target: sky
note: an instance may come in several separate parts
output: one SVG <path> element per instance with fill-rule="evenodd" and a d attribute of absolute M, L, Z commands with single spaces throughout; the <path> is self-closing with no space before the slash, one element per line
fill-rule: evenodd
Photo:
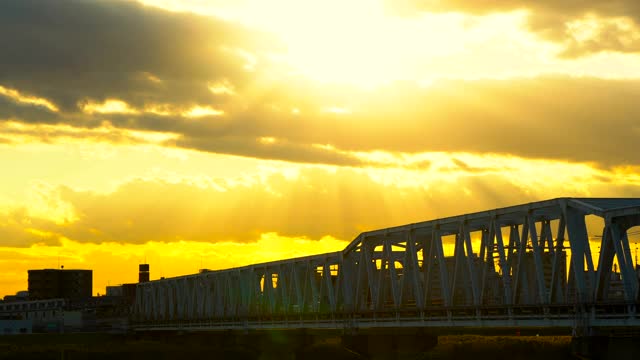
<path fill-rule="evenodd" d="M 59 267 L 93 269 L 94 294 L 105 292 L 105 286 L 137 281 L 137 264 L 150 262 L 152 279 L 292 257 L 341 250 L 362 231 L 557 197 L 640 197 L 640 1 L 481 0 L 141 0 L 3 0 L 0 6 L 0 167 L 0 297 L 27 288 L 27 269 Z"/>

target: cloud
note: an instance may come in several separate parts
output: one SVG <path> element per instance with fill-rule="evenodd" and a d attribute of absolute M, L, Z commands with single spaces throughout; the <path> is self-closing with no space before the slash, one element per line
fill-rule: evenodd
<path fill-rule="evenodd" d="M 379 151 L 402 153 L 445 152 L 498 153 L 530 158 L 542 158 L 596 163 L 605 166 L 639 163 L 634 154 L 640 135 L 635 129 L 640 112 L 635 100 L 640 97 L 640 80 L 606 80 L 586 78 L 546 77 L 530 79 L 460 81 L 441 81 L 428 88 L 396 84 L 373 91 L 345 96 L 353 104 L 351 114 L 341 116 L 319 111 L 311 105 L 296 115 L 258 106 L 230 115 L 227 120 L 196 123 L 175 122 L 167 129 L 184 135 L 182 145 L 210 151 L 306 162 L 350 163 L 339 157 L 329 159 L 325 152 L 305 155 L 297 149 L 313 144 L 329 144 L 325 149 L 343 154 Z M 260 136 L 272 136 L 290 146 L 287 151 L 266 151 L 270 147 L 254 141 Z M 273 100 L 283 108 L 307 101 L 303 96 L 290 96 Z M 312 98 L 316 94 L 311 90 L 302 92 Z M 133 119 L 133 126 L 147 127 Z M 155 126 L 161 126 L 162 122 L 148 121 Z M 203 139 L 199 142 L 189 143 L 193 139 Z"/>
<path fill-rule="evenodd" d="M 208 83 L 230 80 L 235 87 L 242 88 L 252 76 L 244 68 L 239 51 L 258 51 L 264 43 L 275 47 L 275 42 L 264 35 L 224 21 L 185 13 L 174 13 L 140 5 L 132 1 L 80 0 L 47 1 L 27 0 L 8 0 L 0 2 L 0 65 L 0 84 L 50 100 L 65 112 L 77 112 L 77 103 L 86 98 L 102 101 L 111 98 L 125 99 L 130 104 L 140 107 L 147 103 L 206 104 L 224 101 L 224 97 L 210 92 Z"/>
<path fill-rule="evenodd" d="M 232 154 L 264 159 L 282 159 L 293 162 L 313 164 L 329 164 L 343 166 L 353 166 L 376 165 L 375 163 L 369 163 L 353 154 L 344 152 L 340 152 L 330 148 L 325 148 L 308 144 L 303 144 L 292 142 L 288 140 L 282 141 L 274 140 L 273 143 L 261 141 L 262 138 L 254 139 L 239 135 L 238 136 L 218 137 L 213 141 L 207 137 L 189 137 L 176 141 L 176 145 L 182 147 L 211 152 Z"/>
<path fill-rule="evenodd" d="M 119 128 L 115 128 L 108 123 L 104 123 L 100 126 L 89 128 L 76 127 L 64 124 L 43 124 L 39 123 L 33 124 L 14 121 L 5 121 L 0 123 L 0 134 L 7 138 L 0 137 L 0 143 L 13 144 L 24 144 L 36 142 L 50 144 L 71 143 L 76 142 L 117 144 L 121 145 L 134 144 L 163 144 L 176 138 L 176 135 L 166 132 L 136 131 Z M 4 143 L 1 139 L 5 139 Z"/>
<path fill-rule="evenodd" d="M 606 165 L 638 163 L 634 153 L 640 136 L 635 130 L 640 111 L 635 99 L 640 95 L 640 80 L 619 81 L 582 78 L 543 78 L 513 80 L 445 81 L 426 90 L 390 91 L 381 93 L 371 101 L 370 106 L 353 115 L 351 122 L 330 121 L 308 125 L 308 134 L 313 134 L 312 142 L 324 142 L 321 137 L 332 138 L 328 142 L 341 149 L 368 151 L 375 149 L 404 152 L 432 151 L 512 154 L 529 158 L 560 159 L 581 162 L 593 162 Z M 357 136 L 352 136 L 357 123 Z"/>
<path fill-rule="evenodd" d="M 150 242 L 172 243 L 181 241 L 246 243 L 256 241 L 262 234 L 274 232 L 281 236 L 319 239 L 326 236 L 349 241 L 363 231 L 562 196 L 640 196 L 640 182 L 621 173 L 594 169 L 581 165 L 571 167 L 550 163 L 504 158 L 500 160 L 503 170 L 480 172 L 465 165 L 469 158 L 458 156 L 451 158 L 451 168 L 443 168 L 439 165 L 426 170 L 379 169 L 368 171 L 349 168 L 301 167 L 294 175 L 277 172 L 244 176 L 236 181 L 224 178 L 193 182 L 187 180 L 135 179 L 122 184 L 113 192 L 101 193 L 62 186 L 39 193 L 40 203 L 47 209 L 31 209 L 33 201 L 27 207 L 10 210 L 0 223 L 0 246 L 25 247 L 36 243 L 53 244 L 67 240 L 85 243 L 125 243 L 144 244 Z M 64 220 L 43 216 L 57 210 Z"/>
<path fill-rule="evenodd" d="M 14 122 L 29 122 L 41 113 L 78 130 L 74 131 L 42 127 L 29 128 L 30 137 L 52 140 L 56 135 L 119 142 L 133 134 L 166 134 L 164 145 L 217 153 L 304 163 L 316 163 L 346 166 L 389 166 L 370 159 L 365 155 L 377 151 L 409 155 L 430 152 L 460 152 L 509 154 L 521 157 L 596 163 L 600 166 L 636 165 L 640 164 L 635 152 L 640 135 L 637 130 L 640 107 L 636 104 L 640 94 L 640 80 L 610 80 L 589 78 L 542 77 L 530 79 L 493 80 L 442 80 L 427 88 L 403 84 L 394 84 L 371 91 L 355 91 L 348 95 L 328 92 L 326 88 L 307 84 L 290 94 L 279 87 L 251 105 L 233 107 L 220 116 L 213 115 L 191 118 L 177 114 L 163 115 L 148 112 L 58 115 L 40 107 L 7 101 L 4 111 L 13 111 Z M 336 114 L 323 111 L 331 103 L 345 104 L 351 111 L 347 114 Z M 5 126 L 0 128 L 0 135 L 8 139 L 17 134 Z M 111 137 L 101 132 L 112 128 Z M 292 108 L 300 109 L 296 112 L 282 110 Z"/>
<path fill-rule="evenodd" d="M 27 104 L 14 101 L 11 99 L 0 94 L 0 120 L 19 120 L 23 122 L 44 123 L 51 123 L 60 121 L 59 115 L 44 107 L 32 104 Z"/>
<path fill-rule="evenodd" d="M 131 131 L 154 134 L 167 133 L 166 145 L 217 153 L 294 162 L 348 166 L 387 166 L 368 159 L 366 155 L 377 151 L 407 155 L 431 152 L 462 152 L 509 154 L 522 157 L 591 162 L 606 166 L 639 164 L 634 153 L 640 134 L 636 131 L 640 110 L 636 103 L 640 95 L 640 80 L 605 80 L 566 77 L 504 80 L 441 80 L 426 88 L 398 82 L 367 91 L 306 82 L 265 80 L 265 69 L 246 70 L 246 61 L 262 61 L 261 54 L 278 48 L 279 44 L 265 35 L 215 18 L 166 11 L 127 1 L 59 1 L 11 0 L 0 2 L 0 87 L 0 121 L 54 124 L 75 127 L 78 131 L 57 131 L 44 127 L 29 129 L 30 138 L 48 141 L 55 137 L 83 137 L 115 142 L 127 141 Z M 548 1 L 539 4 L 511 1 L 492 3 L 457 1 L 439 4 L 436 9 L 458 9 L 477 13 L 524 7 L 581 15 L 583 8 L 573 3 L 565 8 Z M 625 10 L 635 20 L 637 5 L 615 0 L 609 8 L 598 4 L 586 8 L 611 17 Z M 1 143 L 14 143 L 16 134 L 0 128 Z M 189 118 L 190 109 L 216 109 L 212 114 Z M 96 136 L 104 128 L 113 128 L 114 136 Z M 220 83 L 233 91 L 211 91 Z M 591 46 L 581 41 L 575 51 Z M 340 113 L 326 111 L 332 109 L 350 109 Z"/>
<path fill-rule="evenodd" d="M 9 247 L 27 247 L 36 244 L 55 245 L 59 244 L 60 235 L 43 229 L 54 227 L 53 221 L 32 216 L 25 208 L 17 208 L 10 211 L 0 212 L 0 246 Z"/>
<path fill-rule="evenodd" d="M 527 0 L 510 0 L 488 1 L 464 0 L 403 0 L 386 2 L 387 7 L 397 14 L 411 15 L 418 11 L 441 12 L 456 11 L 484 15 L 495 12 L 505 12 L 525 10 L 530 12 L 528 24 L 529 28 L 546 39 L 563 44 L 566 50 L 561 54 L 566 57 L 577 57 L 603 51 L 640 52 L 640 3 L 635 0 L 612 0 L 608 1 L 590 0 L 585 1 Z"/>
<path fill-rule="evenodd" d="M 142 243 L 150 241 L 173 242 L 181 240 L 215 242 L 225 241 L 244 242 L 255 241 L 262 233 L 276 232 L 284 236 L 304 236 L 317 239 L 327 235 L 346 240 L 358 234 L 357 226 L 366 223 L 383 220 L 383 208 L 374 213 L 368 212 L 365 219 L 366 199 L 373 200 L 380 198 L 378 186 L 365 176 L 351 173 L 352 178 L 322 170 L 308 170 L 294 180 L 289 180 L 281 175 L 273 175 L 262 181 L 248 185 L 225 186 L 223 192 L 218 188 L 202 187 L 186 183 L 169 183 L 161 181 L 134 181 L 123 185 L 114 193 L 101 195 L 89 192 L 78 192 L 67 189 L 63 194 L 63 198 L 73 205 L 80 220 L 62 231 L 66 237 L 77 241 Z M 346 204 L 340 205 L 338 191 L 343 197 Z"/>
<path fill-rule="evenodd" d="M 539 1 L 527 0 L 507 0 L 485 1 L 461 0 L 401 0 L 386 4 L 391 7 L 394 2 L 399 9 L 414 10 L 418 8 L 425 9 L 432 9 L 441 11 L 455 9 L 467 12 L 486 14 L 491 12 L 506 11 L 517 9 L 544 9 L 550 12 L 569 15 L 580 14 L 588 12 L 595 12 L 617 16 L 625 15 L 640 19 L 640 6 L 636 1 L 630 0 L 612 0 L 605 2 L 597 0 L 571 1 L 537 0 Z"/>
<path fill-rule="evenodd" d="M 62 116 L 65 126 L 79 127 L 73 136 L 95 138 L 105 129 L 113 129 L 113 136 L 100 135 L 100 139 L 117 142 L 128 134 L 166 134 L 163 144 L 209 152 L 304 163 L 317 163 L 347 166 L 390 166 L 367 155 L 377 151 L 407 155 L 434 152 L 456 152 L 508 154 L 528 158 L 551 159 L 594 163 L 604 167 L 640 164 L 635 152 L 640 135 L 637 130 L 640 111 L 637 101 L 640 96 L 640 80 L 615 80 L 562 77 L 540 77 L 529 79 L 494 80 L 442 80 L 427 88 L 404 84 L 394 84 L 371 91 L 353 91 L 350 95 L 328 92 L 327 88 L 305 84 L 290 94 L 279 87 L 251 105 L 234 107 L 221 116 L 206 116 L 191 118 L 179 115 L 163 115 L 145 112 Z M 39 131 L 44 139 L 73 132 L 43 127 L 30 129 L 30 135 L 36 138 Z M 350 109 L 350 114 L 337 114 L 323 111 L 327 104 L 342 104 Z M 13 133 L 0 130 L 0 135 L 10 139 Z M 292 108 L 301 109 L 297 112 L 282 110 Z"/>

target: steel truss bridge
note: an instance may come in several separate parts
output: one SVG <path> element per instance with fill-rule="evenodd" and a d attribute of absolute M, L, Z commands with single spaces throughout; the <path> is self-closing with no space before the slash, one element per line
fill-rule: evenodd
<path fill-rule="evenodd" d="M 159 280 L 138 284 L 132 319 L 136 330 L 234 330 L 329 329 L 346 331 L 377 328 L 486 329 L 564 328 L 585 335 L 594 329 L 640 330 L 639 270 L 634 265 L 628 235 L 632 227 L 640 225 L 640 198 L 558 198 L 538 202 L 422 222 L 361 233 L 342 251 Z M 593 250 L 597 242 L 600 250 Z"/>

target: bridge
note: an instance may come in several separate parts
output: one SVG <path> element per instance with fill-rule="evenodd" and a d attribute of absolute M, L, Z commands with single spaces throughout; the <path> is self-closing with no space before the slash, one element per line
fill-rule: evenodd
<path fill-rule="evenodd" d="M 292 329 L 333 330 L 348 332 L 381 329 L 425 329 L 429 331 L 469 331 L 481 329 L 563 329 L 576 335 L 587 335 L 597 331 L 640 331 L 639 268 L 634 265 L 629 238 L 637 233 L 633 227 L 640 225 L 640 198 L 558 198 L 543 201 L 438 219 L 361 233 L 342 251 L 165 279 L 138 284 L 132 312 L 133 327 L 137 330 L 234 330 L 251 331 Z"/>

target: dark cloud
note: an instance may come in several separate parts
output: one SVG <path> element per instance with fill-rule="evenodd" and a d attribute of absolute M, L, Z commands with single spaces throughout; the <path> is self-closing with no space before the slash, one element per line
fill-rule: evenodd
<path fill-rule="evenodd" d="M 409 11 L 419 9 L 425 9 L 441 11 L 461 10 L 467 12 L 485 14 L 493 12 L 500 12 L 521 9 L 533 9 L 543 10 L 556 14 L 573 16 L 592 12 L 604 14 L 610 16 L 628 16 L 640 18 L 640 4 L 634 0 L 610 0 L 606 1 L 596 0 L 570 0 L 566 1 L 544 0 L 435 0 L 397 0 L 399 1 L 387 2 L 388 8 Z"/>
<path fill-rule="evenodd" d="M 264 159 L 284 159 L 288 161 L 304 163 L 330 164 L 344 166 L 362 166 L 368 164 L 354 155 L 341 153 L 334 150 L 324 148 L 308 144 L 293 143 L 286 141 L 274 139 L 274 143 L 262 142 L 258 139 L 249 138 L 242 136 L 236 136 L 234 137 L 218 137 L 214 139 L 206 137 L 189 137 L 177 141 L 176 145 L 181 147 L 213 152 L 239 155 Z"/>
<path fill-rule="evenodd" d="M 545 0 L 488 0 L 484 1 L 472 0 L 394 0 L 386 2 L 389 9 L 393 12 L 408 16 L 420 11 L 439 12 L 459 11 L 483 15 L 495 12 L 502 12 L 518 10 L 527 10 L 531 12 L 528 23 L 531 30 L 549 40 L 562 43 L 566 46 L 563 56 L 570 57 L 576 57 L 602 51 L 635 52 L 640 52 L 640 40 L 636 39 L 640 31 L 640 2 L 636 0 L 613 0 L 603 1 L 599 0 L 569 1 Z M 593 15 L 605 20 L 599 29 L 589 38 L 585 40 L 577 38 L 567 27 L 568 22 Z M 630 29 L 623 26 L 618 22 L 606 20 L 621 17 L 630 19 L 634 26 Z"/>
<path fill-rule="evenodd" d="M 609 22 L 602 25 L 593 36 L 585 40 L 578 40 L 574 37 L 566 37 L 565 41 L 566 47 L 561 55 L 568 58 L 574 58 L 606 50 L 611 50 L 621 52 L 627 52 L 632 53 L 640 52 L 640 26 L 633 29 L 628 29 L 616 22 Z"/>
<path fill-rule="evenodd" d="M 11 99 L 0 94 L 0 120 L 16 120 L 25 122 L 40 123 L 52 123 L 60 121 L 59 114 L 50 110 L 44 106 L 26 103 L 21 103 L 11 100 Z"/>
<path fill-rule="evenodd" d="M 0 84 L 49 99 L 66 112 L 75 112 L 78 101 L 88 98 L 100 101 L 110 97 L 122 99 L 137 107 L 148 103 L 207 104 L 224 101 L 210 92 L 206 86 L 210 82 L 226 78 L 240 88 L 251 75 L 244 71 L 241 57 L 234 55 L 234 48 L 257 52 L 264 43 L 274 46 L 273 40 L 267 41 L 265 36 L 219 20 L 188 14 L 174 13 L 140 5 L 132 1 L 112 0 L 71 0 L 49 1 L 27 0 L 4 0 L 0 5 Z M 151 75 L 162 81 L 154 81 Z"/>
<path fill-rule="evenodd" d="M 0 133 L 7 138 L 0 137 L 0 143 L 4 143 L 8 144 L 15 143 L 21 143 L 35 141 L 43 143 L 63 143 L 71 139 L 99 142 L 114 144 L 141 144 L 154 143 L 154 141 L 144 138 L 145 133 L 140 132 L 134 133 L 125 129 L 112 128 L 83 128 L 67 126 L 58 126 L 46 124 L 26 125 L 15 122 L 8 122 L 4 124 L 0 122 Z"/>
<path fill-rule="evenodd" d="M 499 173 L 502 169 L 495 167 L 482 167 L 474 166 L 462 160 L 455 158 L 451 159 L 455 166 L 448 170 L 458 172 L 464 172 L 468 174 L 472 174 L 492 172 Z M 445 168 L 441 170 L 446 171 Z"/>
<path fill-rule="evenodd" d="M 328 119 L 311 121 L 306 125 L 308 142 L 331 143 L 339 148 L 353 150 L 372 150 L 376 149 L 406 152 L 434 151 L 488 153 L 505 153 L 532 158 L 563 159 L 582 162 L 593 162 L 606 165 L 636 164 L 640 161 L 635 156 L 640 138 L 640 108 L 636 99 L 640 98 L 640 81 L 607 80 L 561 77 L 514 80 L 454 81 L 438 83 L 429 89 L 416 89 L 393 93 L 391 88 L 370 100 L 370 105 L 345 121 Z"/>
<path fill-rule="evenodd" d="M 606 80 L 589 78 L 547 77 L 531 79 L 458 81 L 441 81 L 426 89 L 404 85 L 391 85 L 374 91 L 328 96 L 318 101 L 327 104 L 346 103 L 353 108 L 349 114 L 334 114 L 324 111 L 322 105 L 310 103 L 309 99 L 320 99 L 321 89 L 309 87 L 290 95 L 275 92 L 269 98 L 243 108 L 229 111 L 224 116 L 207 116 L 195 119 L 178 116 L 165 116 L 150 114 L 110 114 L 86 116 L 78 114 L 64 118 L 70 125 L 96 127 L 108 120 L 115 128 L 172 133 L 178 135 L 169 145 L 211 152 L 306 163 L 320 163 L 353 166 L 379 165 L 354 156 L 353 152 L 385 151 L 410 153 L 431 152 L 463 152 L 509 154 L 527 158 L 540 158 L 595 163 L 602 166 L 639 165 L 636 154 L 640 137 L 640 106 L 636 103 L 640 95 L 640 80 Z M 302 104 L 300 115 L 283 110 Z M 275 139 L 273 143 L 260 142 L 263 137 Z M 76 134 L 90 136 L 91 132 L 84 131 Z M 277 106 L 266 106 L 263 101 Z"/>
<path fill-rule="evenodd" d="M 640 96 L 640 81 L 558 77 L 514 80 L 444 81 L 427 89 L 391 86 L 371 92 L 348 98 L 355 104 L 352 114 L 338 115 L 311 110 L 298 116 L 257 107 L 235 114 L 229 114 L 229 119 L 198 122 L 175 122 L 167 129 L 184 135 L 183 145 L 210 151 L 305 162 L 323 162 L 348 164 L 344 158 L 327 158 L 328 151 L 302 152 L 308 144 L 330 144 L 341 150 L 366 152 L 376 150 L 411 153 L 436 151 L 513 154 L 521 157 L 555 159 L 597 163 L 604 166 L 639 163 L 636 153 L 640 139 L 640 107 L 636 101 Z M 272 136 L 285 142 L 286 147 L 257 146 L 255 139 L 261 136 Z M 297 98 L 289 96 L 281 100 L 284 104 L 296 104 Z M 313 91 L 306 91 L 307 96 L 313 96 Z M 148 122 L 156 125 L 161 126 L 162 122 Z"/>

